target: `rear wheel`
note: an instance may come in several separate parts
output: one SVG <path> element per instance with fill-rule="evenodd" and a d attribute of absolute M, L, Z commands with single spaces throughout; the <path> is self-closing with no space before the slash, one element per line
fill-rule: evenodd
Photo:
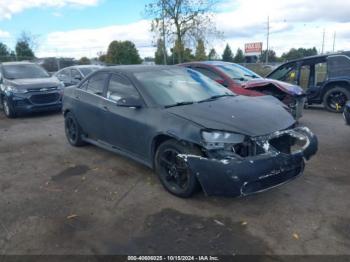
<path fill-rule="evenodd" d="M 65 131 L 67 139 L 70 144 L 74 146 L 82 146 L 86 144 L 84 140 L 83 142 L 82 136 L 83 134 L 82 130 L 73 114 L 70 112 L 68 112 L 65 116 Z"/>
<path fill-rule="evenodd" d="M 15 118 L 16 116 L 15 112 L 12 106 L 7 97 L 3 97 L 2 100 L 2 105 L 4 112 L 6 116 L 6 117 L 11 118 Z"/>
<path fill-rule="evenodd" d="M 331 112 L 339 113 L 343 112 L 344 108 L 345 105 L 348 100 L 350 100 L 350 92 L 346 89 L 342 87 L 335 87 L 326 92 L 324 96 L 324 98 L 323 102 L 326 109 Z"/>
<path fill-rule="evenodd" d="M 196 177 L 191 171 L 187 163 L 183 158 L 179 157 L 178 158 L 179 154 L 188 154 L 201 156 L 201 152 L 198 148 L 194 148 L 186 146 L 180 143 L 175 140 L 169 140 L 161 144 L 158 149 L 155 156 L 155 170 L 158 175 L 161 182 L 167 191 L 179 197 L 187 198 L 192 196 L 200 187 L 200 186 Z"/>

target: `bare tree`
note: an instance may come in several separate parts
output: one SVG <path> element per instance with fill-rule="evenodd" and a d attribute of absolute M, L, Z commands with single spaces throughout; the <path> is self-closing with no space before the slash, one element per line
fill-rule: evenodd
<path fill-rule="evenodd" d="M 39 36 L 37 35 L 33 35 L 31 32 L 27 31 L 22 31 L 21 34 L 17 40 L 19 42 L 24 42 L 28 44 L 29 48 L 33 50 L 34 52 L 38 47 L 38 40 Z"/>
<path fill-rule="evenodd" d="M 183 62 L 183 56 L 185 48 L 185 43 L 191 42 L 196 43 L 198 39 L 206 39 L 210 35 L 221 35 L 217 30 L 213 21 L 213 12 L 217 0 L 155 0 L 146 6 L 146 13 L 153 18 L 151 30 L 164 39 L 166 35 L 169 41 L 173 43 L 179 62 Z"/>

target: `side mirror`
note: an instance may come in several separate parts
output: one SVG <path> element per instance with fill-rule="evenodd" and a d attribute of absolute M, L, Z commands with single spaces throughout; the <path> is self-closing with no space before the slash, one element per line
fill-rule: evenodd
<path fill-rule="evenodd" d="M 140 98 L 131 97 L 127 97 L 125 98 L 121 98 L 121 99 L 117 101 L 117 106 L 123 107 L 136 108 L 141 108 L 143 105 L 142 100 L 141 102 Z"/>
<path fill-rule="evenodd" d="M 77 75 L 73 77 L 74 80 L 81 81 L 82 79 L 82 77 Z"/>

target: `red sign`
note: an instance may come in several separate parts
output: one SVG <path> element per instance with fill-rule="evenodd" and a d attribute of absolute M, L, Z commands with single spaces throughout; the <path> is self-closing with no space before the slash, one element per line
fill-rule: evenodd
<path fill-rule="evenodd" d="M 245 53 L 261 53 L 262 51 L 262 47 L 263 43 L 261 42 L 257 42 L 255 43 L 249 43 L 245 44 Z"/>

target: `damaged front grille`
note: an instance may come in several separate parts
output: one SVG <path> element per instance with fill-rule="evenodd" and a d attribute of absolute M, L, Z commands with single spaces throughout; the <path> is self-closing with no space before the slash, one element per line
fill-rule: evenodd
<path fill-rule="evenodd" d="M 266 154 L 277 154 L 281 153 L 286 154 L 294 154 L 302 151 L 309 145 L 309 141 L 307 133 L 310 132 L 308 128 L 304 127 L 299 128 L 280 131 L 276 132 L 266 136 L 257 137 L 251 138 L 246 141 L 242 143 L 236 144 L 226 145 L 224 149 L 211 150 L 207 153 L 212 157 L 216 159 L 241 159 Z"/>
<path fill-rule="evenodd" d="M 279 131 L 267 136 L 253 138 L 254 141 L 264 149 L 265 153 L 273 152 L 275 153 L 294 154 L 300 152 L 306 148 L 309 144 L 308 134 L 312 133 L 308 128 L 304 127 L 299 128 L 281 131 Z"/>
<path fill-rule="evenodd" d="M 259 180 L 252 181 L 245 183 L 241 189 L 241 195 L 249 195 L 254 193 L 261 192 L 267 189 L 280 185 L 289 181 L 298 176 L 303 171 L 305 163 L 301 161 L 300 165 L 289 169 L 290 170 L 279 170 L 273 171 L 268 175 L 259 179 Z"/>
<path fill-rule="evenodd" d="M 264 153 L 264 151 L 258 144 L 251 140 L 247 140 L 242 143 L 236 144 L 228 144 L 222 149 L 211 150 L 207 153 L 212 157 L 216 159 L 235 158 L 245 158 L 251 156 L 255 156 L 255 155 Z"/>

